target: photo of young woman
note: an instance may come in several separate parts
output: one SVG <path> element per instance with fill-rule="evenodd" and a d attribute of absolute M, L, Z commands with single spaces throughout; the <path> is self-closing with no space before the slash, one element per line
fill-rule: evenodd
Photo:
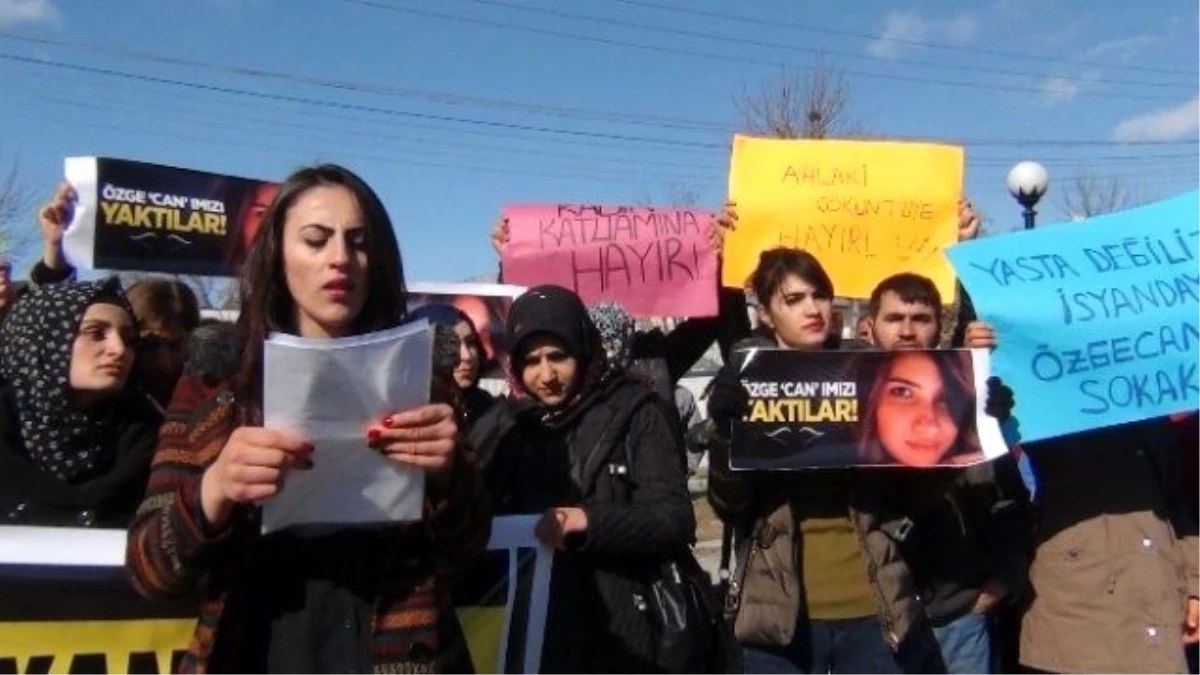
<path fill-rule="evenodd" d="M 230 239 L 227 249 L 227 259 L 239 268 L 252 246 L 255 237 L 260 228 L 263 217 L 278 193 L 280 188 L 279 184 L 270 182 L 254 182 L 247 181 L 250 185 L 244 194 L 232 224 L 237 236 Z"/>
<path fill-rule="evenodd" d="M 861 360 L 873 373 L 859 379 L 869 387 L 858 427 L 858 452 L 862 464 L 899 464 L 916 467 L 971 464 L 984 457 L 976 425 L 976 395 L 971 354 L 965 351 L 899 351 L 884 355 L 872 354 L 874 358 Z"/>

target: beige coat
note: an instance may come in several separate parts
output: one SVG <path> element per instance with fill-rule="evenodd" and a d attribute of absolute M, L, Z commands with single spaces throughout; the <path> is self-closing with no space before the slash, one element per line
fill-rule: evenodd
<path fill-rule="evenodd" d="M 1186 597 L 1197 595 L 1197 530 L 1182 499 L 1178 469 L 1183 450 L 1172 425 L 1156 421 L 1047 441 L 1028 447 L 1038 479 L 1036 550 L 1030 573 L 1033 594 L 1021 627 L 1021 661 L 1025 666 L 1053 672 L 1186 672 L 1181 637 Z"/>

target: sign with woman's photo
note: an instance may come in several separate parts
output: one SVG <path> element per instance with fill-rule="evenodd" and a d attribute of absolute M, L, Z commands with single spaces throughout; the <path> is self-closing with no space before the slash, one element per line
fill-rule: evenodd
<path fill-rule="evenodd" d="M 78 194 L 71 220 L 64 236 L 64 252 L 72 266 L 84 269 L 126 270 L 213 276 L 237 276 L 264 214 L 279 190 L 276 183 L 120 159 L 89 157 L 69 157 L 64 162 L 65 177 Z"/>
<path fill-rule="evenodd" d="M 733 426 L 730 467 L 743 470 L 789 470 L 859 466 L 935 467 L 970 465 L 994 459 L 1008 452 L 997 420 L 985 413 L 990 355 L 984 350 L 816 352 L 774 349 L 754 349 L 739 353 L 741 380 L 751 399 L 745 418 Z"/>
<path fill-rule="evenodd" d="M 488 377 L 500 377 L 499 367 L 506 362 L 508 355 L 505 339 L 505 322 L 513 300 L 526 290 L 522 286 L 480 283 L 453 283 L 417 282 L 408 284 L 409 311 L 431 304 L 441 304 L 451 306 L 469 317 L 478 335 L 483 353 L 483 376 Z"/>

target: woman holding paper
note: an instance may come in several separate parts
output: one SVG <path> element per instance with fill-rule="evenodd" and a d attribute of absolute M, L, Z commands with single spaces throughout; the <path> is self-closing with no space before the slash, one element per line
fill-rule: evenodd
<path fill-rule="evenodd" d="M 709 499 L 716 513 L 738 536 L 739 561 L 727 601 L 738 609 L 733 631 L 744 648 L 745 672 L 933 672 L 945 669 L 897 542 L 906 527 L 905 509 L 914 506 L 902 493 L 921 488 L 894 470 L 853 468 L 807 472 L 732 472 L 729 461 L 731 424 L 747 414 L 749 397 L 739 378 L 741 354 L 737 354 L 713 381 L 708 409 L 717 431 L 710 444 Z M 826 349 L 831 343 L 833 283 L 817 259 L 807 252 L 780 248 L 763 252 L 749 283 L 759 302 L 760 335 L 738 346 L 811 351 Z"/>
<path fill-rule="evenodd" d="M 183 669 L 240 672 L 432 672 L 442 667 L 441 609 L 450 606 L 444 568 L 470 559 L 485 546 L 489 531 L 487 502 L 449 405 L 434 404 L 395 413 L 364 430 L 362 452 L 376 452 L 427 473 L 424 518 L 415 524 L 260 535 L 260 504 L 276 495 L 289 472 L 311 469 L 314 446 L 287 430 L 261 427 L 263 342 L 272 330 L 317 339 L 359 335 L 400 325 L 406 308 L 400 253 L 388 214 L 374 192 L 355 173 L 331 164 L 298 170 L 284 182 L 266 214 L 241 278 L 240 365 L 234 377 L 213 387 L 186 375 L 177 389 L 152 468 L 148 493 L 128 536 L 128 565 L 135 587 L 146 596 L 184 595 L 199 585 L 206 599 Z"/>
<path fill-rule="evenodd" d="M 646 576 L 662 561 L 686 554 L 695 529 L 678 438 L 654 393 L 608 363 L 598 332 L 579 297 L 565 288 L 541 285 L 515 300 L 507 320 L 512 369 L 523 399 L 502 401 L 505 420 L 492 429 L 480 451 L 489 489 L 498 513 L 543 514 L 536 528 L 537 537 L 558 550 L 550 592 L 542 664 L 542 672 L 656 672 L 655 627 L 647 610 Z"/>

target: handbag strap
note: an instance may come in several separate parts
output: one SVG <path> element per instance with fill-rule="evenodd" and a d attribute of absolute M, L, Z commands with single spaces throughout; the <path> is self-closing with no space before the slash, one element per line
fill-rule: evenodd
<path fill-rule="evenodd" d="M 722 523 L 722 529 L 720 555 L 718 570 L 718 589 L 722 597 L 727 594 L 730 586 L 733 530 L 729 525 Z"/>

